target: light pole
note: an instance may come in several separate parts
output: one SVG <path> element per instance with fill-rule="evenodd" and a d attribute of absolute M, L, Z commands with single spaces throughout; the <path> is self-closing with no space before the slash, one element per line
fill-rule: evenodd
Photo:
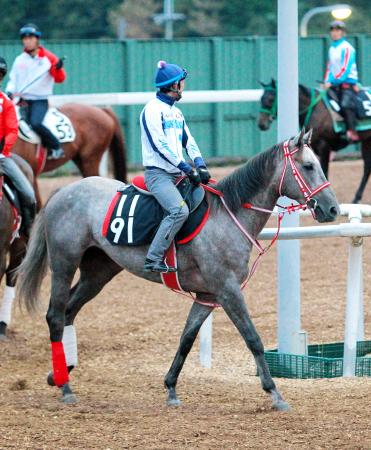
<path fill-rule="evenodd" d="M 301 20 L 300 25 L 300 37 L 307 37 L 308 33 L 307 32 L 308 23 L 311 18 L 315 15 L 322 13 L 326 13 L 331 12 L 334 18 L 340 20 L 348 18 L 352 14 L 352 10 L 350 5 L 346 4 L 334 4 L 336 5 L 331 5 L 319 7 L 314 8 L 305 13 Z"/>
<path fill-rule="evenodd" d="M 165 24 L 165 33 L 164 37 L 168 40 L 173 40 L 173 22 L 179 20 L 185 20 L 185 14 L 180 14 L 174 13 L 174 0 L 163 0 L 163 14 L 157 14 L 153 16 L 155 23 L 160 25 Z"/>

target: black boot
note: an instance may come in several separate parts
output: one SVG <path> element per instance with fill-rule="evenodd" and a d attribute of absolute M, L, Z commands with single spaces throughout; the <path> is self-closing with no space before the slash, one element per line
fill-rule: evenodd
<path fill-rule="evenodd" d="M 33 205 L 22 205 L 22 221 L 20 231 L 20 233 L 29 238 L 31 230 L 36 214 L 36 204 L 31 204 Z"/>
<path fill-rule="evenodd" d="M 174 267 L 168 266 L 165 262 L 161 261 L 162 262 L 156 262 L 146 258 L 144 266 L 144 271 L 147 272 L 151 272 L 166 273 L 175 272 L 178 270 Z"/>

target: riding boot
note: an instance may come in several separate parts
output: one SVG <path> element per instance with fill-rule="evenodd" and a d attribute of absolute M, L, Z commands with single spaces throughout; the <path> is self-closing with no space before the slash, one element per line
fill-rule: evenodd
<path fill-rule="evenodd" d="M 36 200 L 33 188 L 30 182 L 16 163 L 10 157 L 0 158 L 1 167 L 5 175 L 8 176 L 18 194 L 21 208 L 22 222 L 21 231 L 27 236 L 29 236 L 30 231 L 36 212 Z"/>
<path fill-rule="evenodd" d="M 356 115 L 353 109 L 347 108 L 343 108 L 342 112 L 343 112 L 344 119 L 347 131 L 347 136 L 350 141 L 355 142 L 359 141 L 359 137 L 357 132 L 356 131 Z"/>

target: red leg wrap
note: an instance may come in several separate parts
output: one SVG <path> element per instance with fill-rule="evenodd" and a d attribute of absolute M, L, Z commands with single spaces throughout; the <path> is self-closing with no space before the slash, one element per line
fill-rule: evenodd
<path fill-rule="evenodd" d="M 66 361 L 63 344 L 62 342 L 51 342 L 52 357 L 53 371 L 53 376 L 54 382 L 59 388 L 65 384 L 69 382 L 69 376 Z"/>

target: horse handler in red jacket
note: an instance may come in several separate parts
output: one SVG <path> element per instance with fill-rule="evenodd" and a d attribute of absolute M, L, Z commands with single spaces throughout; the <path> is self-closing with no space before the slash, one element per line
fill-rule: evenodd
<path fill-rule="evenodd" d="M 21 206 L 22 222 L 21 231 L 28 237 L 35 216 L 36 208 L 36 201 L 34 191 L 29 181 L 18 166 L 11 157 L 11 150 L 18 136 L 18 122 L 14 105 L 12 101 L 1 90 L 1 83 L 7 72 L 7 65 L 5 59 L 0 56 L 0 168 L 1 172 L 8 176 L 14 187 L 17 190 Z"/>

